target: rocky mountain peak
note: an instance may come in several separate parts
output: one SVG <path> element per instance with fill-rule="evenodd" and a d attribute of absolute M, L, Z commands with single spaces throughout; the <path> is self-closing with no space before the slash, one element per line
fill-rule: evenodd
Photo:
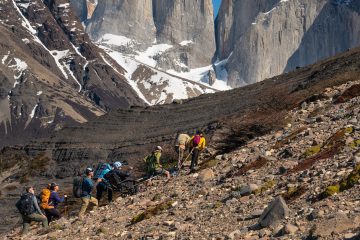
<path fill-rule="evenodd" d="M 271 1 L 223 1 L 216 22 L 217 46 L 218 56 L 222 59 L 229 58 L 226 68 L 228 72 L 228 84 L 233 87 L 241 86 L 257 82 L 270 77 L 302 67 L 351 48 L 358 46 L 360 42 L 360 34 L 357 28 L 350 27 L 359 21 L 360 4 L 356 1 L 345 1 L 323 0 L 319 1 L 297 0 L 281 1 L 277 0 Z"/>

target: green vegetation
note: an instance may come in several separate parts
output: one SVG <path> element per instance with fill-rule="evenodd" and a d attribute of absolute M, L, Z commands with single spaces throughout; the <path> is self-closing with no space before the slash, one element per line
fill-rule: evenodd
<path fill-rule="evenodd" d="M 359 183 L 360 177 L 360 165 L 359 165 L 354 168 L 354 169 L 347 177 L 338 183 L 337 184 L 326 187 L 325 191 L 321 194 L 323 199 L 324 198 L 334 195 L 334 194 L 342 192 L 351 188 L 357 184 Z"/>
<path fill-rule="evenodd" d="M 101 227 L 97 230 L 97 234 L 107 234 L 107 232 L 108 232 L 106 228 L 102 227 Z"/>
<path fill-rule="evenodd" d="M 318 153 L 321 151 L 321 146 L 319 145 L 315 145 L 317 146 L 312 146 L 312 147 L 306 150 L 305 155 L 307 157 L 309 157 Z"/>
<path fill-rule="evenodd" d="M 273 188 L 276 184 L 277 182 L 274 180 L 268 180 L 270 181 L 266 181 L 259 189 L 255 190 L 254 194 L 255 193 L 256 194 L 260 194 L 268 190 Z"/>
<path fill-rule="evenodd" d="M 288 188 L 286 193 L 282 195 L 285 201 L 287 202 L 291 202 L 297 199 L 303 195 L 306 191 L 306 188 L 304 186 L 300 186 L 298 187 L 292 187 Z"/>
<path fill-rule="evenodd" d="M 163 211 L 167 210 L 171 208 L 173 203 L 175 203 L 171 200 L 167 200 L 167 201 L 161 203 L 153 207 L 148 208 L 148 209 L 141 213 L 133 217 L 130 222 L 131 224 L 132 225 L 142 221 L 146 219 L 148 219 L 154 216 L 159 214 Z"/>
<path fill-rule="evenodd" d="M 199 170 L 202 170 L 214 167 L 215 166 L 219 163 L 219 160 L 212 159 L 214 160 L 208 160 L 204 162 L 201 163 L 199 168 L 201 169 Z"/>
<path fill-rule="evenodd" d="M 360 145 L 360 139 L 356 140 L 354 140 L 354 141 L 350 143 L 350 147 L 355 148 L 359 147 Z"/>

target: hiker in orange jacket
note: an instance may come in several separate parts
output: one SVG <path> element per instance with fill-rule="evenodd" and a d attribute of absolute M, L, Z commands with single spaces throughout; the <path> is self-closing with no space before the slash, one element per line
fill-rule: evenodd
<path fill-rule="evenodd" d="M 190 173 L 193 173 L 195 170 L 195 166 L 199 165 L 198 164 L 198 160 L 199 154 L 202 150 L 204 150 L 206 146 L 206 141 L 204 135 L 202 131 L 198 130 L 194 136 L 190 139 L 190 146 L 192 149 L 192 159 L 190 169 Z"/>

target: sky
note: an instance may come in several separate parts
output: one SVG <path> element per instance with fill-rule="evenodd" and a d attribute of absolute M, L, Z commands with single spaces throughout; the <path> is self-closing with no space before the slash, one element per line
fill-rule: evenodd
<path fill-rule="evenodd" d="M 213 0 L 214 10 L 214 14 L 216 17 L 220 6 L 221 0 Z"/>

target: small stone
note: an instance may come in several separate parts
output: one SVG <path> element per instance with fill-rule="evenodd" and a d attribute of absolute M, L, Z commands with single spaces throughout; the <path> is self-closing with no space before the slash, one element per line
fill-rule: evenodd
<path fill-rule="evenodd" d="M 258 185 L 254 184 L 250 184 L 245 186 L 244 186 L 240 188 L 240 194 L 243 195 L 248 195 L 259 189 Z"/>
<path fill-rule="evenodd" d="M 356 124 L 358 121 L 356 117 L 352 118 L 350 121 L 349 119 L 349 123 Z"/>
<path fill-rule="evenodd" d="M 354 237 L 358 234 L 354 233 L 346 233 L 344 236 L 345 239 L 351 239 L 356 238 Z"/>
<path fill-rule="evenodd" d="M 297 232 L 298 231 L 298 227 L 296 227 L 296 226 L 289 223 L 287 224 L 286 224 L 284 228 L 284 232 L 285 234 L 289 234 L 291 235 Z"/>
<path fill-rule="evenodd" d="M 241 231 L 240 230 L 236 230 L 232 232 L 228 235 L 229 240 L 230 239 L 238 239 L 239 235 L 240 237 Z"/>
<path fill-rule="evenodd" d="M 198 173 L 194 173 L 192 176 L 194 178 L 196 178 L 200 175 Z"/>
<path fill-rule="evenodd" d="M 355 154 L 354 153 L 353 161 L 355 165 L 356 165 L 360 164 L 360 152 L 359 152 Z"/>
<path fill-rule="evenodd" d="M 175 222 L 173 221 L 164 221 L 163 225 L 167 226 L 171 226 L 174 225 Z"/>
<path fill-rule="evenodd" d="M 223 156 L 224 155 L 218 155 L 214 158 L 217 160 L 222 160 Z"/>
<path fill-rule="evenodd" d="M 256 217 L 262 216 L 261 215 L 263 211 L 262 209 L 255 209 L 251 214 L 251 216 Z"/>

